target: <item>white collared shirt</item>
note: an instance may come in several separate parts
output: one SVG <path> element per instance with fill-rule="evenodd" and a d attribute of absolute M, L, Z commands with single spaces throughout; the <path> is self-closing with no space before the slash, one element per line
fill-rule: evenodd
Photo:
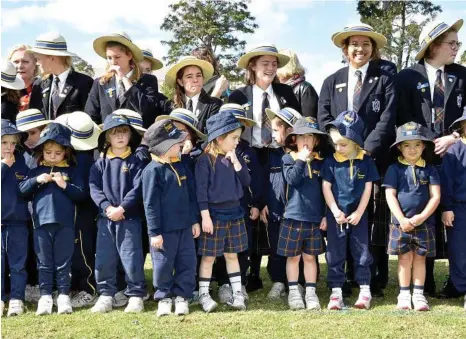
<path fill-rule="evenodd" d="M 358 70 L 361 71 L 362 75 L 362 83 L 364 83 L 365 76 L 366 76 L 369 65 L 369 61 L 365 65 L 358 69 L 355 68 L 350 65 L 349 64 L 348 75 L 348 93 L 347 91 L 348 99 L 348 103 L 347 110 L 352 112 L 353 108 L 353 100 L 354 90 L 358 80 L 358 78 L 355 72 Z"/>
<path fill-rule="evenodd" d="M 115 75 L 115 81 L 116 89 L 116 93 L 118 93 L 120 85 L 119 82 L 120 79 Z M 133 68 L 131 71 L 127 73 L 125 77 L 129 79 L 133 74 L 133 70 L 134 72 Z M 125 91 L 127 90 L 126 88 Z"/>
<path fill-rule="evenodd" d="M 186 96 L 185 107 L 187 107 L 188 100 L 191 99 L 192 101 L 192 106 L 193 112 L 196 116 L 197 117 L 200 112 L 196 112 L 197 105 L 198 103 L 201 92 L 199 92 L 199 93 L 192 97 L 190 97 Z"/>
<path fill-rule="evenodd" d="M 52 112 L 50 112 L 50 110 L 52 107 L 52 93 L 54 92 L 55 88 L 55 80 L 58 76 L 59 80 L 59 86 L 58 90 L 59 92 L 59 96 L 61 96 L 68 76 L 71 71 L 71 68 L 69 68 L 57 76 L 53 75 L 52 79 L 52 83 L 50 88 L 49 103 L 49 110 L 50 116 L 52 116 Z"/>
<path fill-rule="evenodd" d="M 257 125 L 252 128 L 252 146 L 254 147 L 263 148 L 262 141 L 261 131 L 262 123 L 262 109 L 263 93 L 266 92 L 268 97 L 270 109 L 275 111 L 279 111 L 280 109 L 279 103 L 273 91 L 272 85 L 270 85 L 265 91 L 256 85 L 253 85 L 253 119 Z"/>
<path fill-rule="evenodd" d="M 431 95 L 431 100 L 433 101 L 434 92 L 436 79 L 437 79 L 437 70 L 440 69 L 442 70 L 442 82 L 445 89 L 445 75 L 444 66 L 440 67 L 441 68 L 436 68 L 429 64 L 424 60 L 426 71 L 428 77 Z"/>

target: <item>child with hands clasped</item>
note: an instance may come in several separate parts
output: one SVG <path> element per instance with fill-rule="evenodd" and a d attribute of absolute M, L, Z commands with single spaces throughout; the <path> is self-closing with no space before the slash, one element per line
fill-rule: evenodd
<path fill-rule="evenodd" d="M 344 266 L 348 242 L 354 259 L 355 279 L 360 287 L 360 294 L 354 306 L 361 309 L 369 309 L 371 300 L 370 283 L 371 275 L 370 268 L 372 257 L 369 251 L 368 224 L 366 209 L 370 198 L 373 182 L 380 179 L 374 162 L 362 149 L 364 142 L 362 138 L 364 123 L 356 113 L 351 111 L 347 111 L 339 114 L 336 120 L 325 126 L 330 129 L 329 133 L 336 150 L 333 156 L 326 159 L 321 173 L 323 180 L 323 193 L 329 209 L 327 216 L 327 246 L 326 258 L 328 266 L 328 285 L 332 289 L 328 309 L 333 310 L 341 310 L 344 306 L 342 294 L 342 289 L 345 279 Z"/>
<path fill-rule="evenodd" d="M 290 309 L 295 310 L 299 309 L 320 310 L 320 303 L 316 294 L 317 266 L 316 257 L 324 251 L 324 246 L 322 233 L 327 227 L 327 221 L 324 215 L 325 207 L 320 176 L 320 172 L 323 162 L 316 150 L 321 140 L 320 136 L 325 134 L 319 130 L 317 122 L 313 117 L 299 119 L 293 127 L 292 131 L 287 140 L 292 142 L 295 146 L 289 146 L 292 151 L 283 156 L 283 174 L 288 187 L 286 206 L 280 230 L 277 253 L 282 256 L 287 257 L 286 270 L 289 289 L 288 302 Z M 304 274 L 306 283 L 305 304 L 298 288 L 299 264 L 302 255 L 304 263 Z"/>

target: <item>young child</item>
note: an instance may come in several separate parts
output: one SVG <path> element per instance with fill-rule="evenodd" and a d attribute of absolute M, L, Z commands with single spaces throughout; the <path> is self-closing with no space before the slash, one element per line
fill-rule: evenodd
<path fill-rule="evenodd" d="M 133 153 L 142 138 L 131 125 L 129 119 L 122 115 L 110 114 L 105 120 L 98 142 L 102 157 L 92 166 L 89 181 L 91 197 L 99 209 L 98 228 L 96 251 L 96 264 L 95 275 L 99 297 L 91 312 L 96 313 L 105 313 L 111 311 L 113 307 L 114 297 L 117 292 L 117 274 L 119 259 L 124 269 L 127 286 L 126 295 L 130 297 L 125 312 L 140 312 L 144 311 L 143 298 L 145 294 L 144 260 L 142 252 L 142 233 L 140 210 L 140 204 L 142 203 L 141 180 L 142 171 L 140 162 Z"/>
<path fill-rule="evenodd" d="M 248 249 L 247 232 L 240 203 L 243 193 L 242 187 L 250 186 L 250 178 L 247 167 L 243 160 L 237 157 L 235 151 L 242 131 L 240 122 L 229 112 L 220 112 L 207 119 L 208 143 L 205 152 L 199 158 L 196 164 L 196 189 L 197 199 L 202 219 L 202 231 L 198 253 L 202 256 L 199 274 L 199 289 L 200 297 L 199 301 L 205 312 L 210 312 L 216 308 L 218 304 L 210 297 L 209 288 L 213 265 L 216 257 L 224 255 L 226 260 L 226 266 L 233 292 L 233 298 L 227 302 L 233 309 L 246 310 L 245 297 L 242 292 L 241 274 L 237 254 Z"/>
<path fill-rule="evenodd" d="M 18 184 L 27 174 L 29 169 L 26 165 L 23 156 L 18 150 L 19 146 L 24 145 L 24 142 L 27 137 L 27 133 L 19 131 L 8 119 L 1 119 L 1 182 L 2 186 L 1 193 L 2 197 L 1 204 L 1 316 L 3 316 L 4 307 L 7 300 L 5 289 L 5 265 L 7 260 L 10 268 L 10 299 L 8 309 L 8 316 L 21 315 L 24 311 L 25 288 L 27 280 L 26 263 L 28 248 L 28 239 L 29 233 L 28 226 L 28 222 L 30 218 L 27 203 L 20 194 Z"/>
<path fill-rule="evenodd" d="M 438 172 L 434 166 L 426 163 L 423 153 L 427 151 L 425 143 L 432 143 L 433 135 L 428 129 L 414 122 L 409 122 L 397 128 L 396 140 L 392 147 L 396 146 L 401 154 L 396 163 L 389 166 L 383 184 L 386 190 L 386 199 L 391 212 L 390 237 L 387 253 L 391 255 L 398 255 L 398 277 L 400 288 L 398 298 L 397 309 L 404 310 L 410 310 L 412 301 L 415 311 L 429 311 L 429 306 L 423 293 L 426 271 L 426 257 L 435 257 L 435 222 L 432 216 L 440 202 L 440 182 Z M 411 280 L 413 284 L 413 293 L 412 298 L 410 291 Z"/>
<path fill-rule="evenodd" d="M 466 311 L 466 255 L 465 251 L 466 245 L 466 147 L 466 108 L 462 116 L 454 122 L 450 128 L 451 131 L 455 130 L 459 133 L 461 137 L 447 152 L 443 158 L 442 163 L 441 177 L 442 191 L 442 208 L 443 210 L 442 221 L 447 228 L 450 276 L 454 286 L 458 292 L 464 295 L 464 308 Z"/>
<path fill-rule="evenodd" d="M 142 178 L 143 199 L 149 232 L 153 270 L 153 281 L 156 292 L 153 299 L 159 300 L 157 316 L 170 315 L 174 302 L 176 315 L 185 315 L 189 313 L 188 299 L 192 297 L 196 283 L 196 256 L 194 240 L 200 233 L 193 175 L 189 167 L 179 157 L 184 142 L 188 134 L 176 128 L 171 120 L 164 119 L 156 122 L 149 128 L 144 137 L 153 160 L 143 171 Z"/>
<path fill-rule="evenodd" d="M 38 305 L 36 315 L 43 315 L 51 314 L 53 305 L 52 290 L 55 281 L 59 296 L 57 300 L 58 314 L 72 313 L 72 307 L 69 295 L 71 280 L 71 266 L 74 248 L 74 235 L 76 204 L 86 198 L 82 175 L 74 165 L 73 148 L 70 141 L 71 133 L 69 129 L 57 123 L 51 123 L 41 132 L 41 136 L 34 149 L 38 157 L 37 162 L 38 166 L 30 171 L 27 178 L 20 183 L 20 190 L 25 197 L 33 202 L 34 246 L 38 261 L 39 281 L 41 296 Z"/>
<path fill-rule="evenodd" d="M 283 174 L 288 187 L 286 197 L 286 205 L 280 229 L 280 234 L 278 243 L 277 254 L 287 258 L 286 269 L 289 290 L 288 301 L 290 309 L 295 310 L 301 309 L 320 310 L 320 303 L 316 294 L 317 268 L 316 257 L 325 251 L 321 230 L 325 231 L 327 227 L 327 221 L 324 215 L 325 207 L 322 191 L 320 173 L 323 162 L 316 150 L 321 142 L 320 136 L 326 135 L 319 130 L 317 122 L 313 117 L 299 119 L 295 124 L 287 140 L 291 141 L 293 145 L 288 147 L 293 151 L 283 156 Z M 304 262 L 304 274 L 306 283 L 305 304 L 298 288 L 299 266 L 301 255 Z"/>
<path fill-rule="evenodd" d="M 355 112 L 347 111 L 339 114 L 336 120 L 325 126 L 330 129 L 329 133 L 335 147 L 334 156 L 326 158 L 321 172 L 323 180 L 323 193 L 328 206 L 327 221 L 327 246 L 326 258 L 328 266 L 327 284 L 332 289 L 328 309 L 333 310 L 341 310 L 344 306 L 342 294 L 342 289 L 345 279 L 344 265 L 346 257 L 347 242 L 349 244 L 351 253 L 354 260 L 355 278 L 360 287 L 359 296 L 354 306 L 361 309 L 369 309 L 371 300 L 370 283 L 371 275 L 370 268 L 372 257 L 369 251 L 368 223 L 366 210 L 372 190 L 372 183 L 379 178 L 375 164 L 371 157 L 364 155 L 362 134 L 364 129 L 364 123 Z"/>

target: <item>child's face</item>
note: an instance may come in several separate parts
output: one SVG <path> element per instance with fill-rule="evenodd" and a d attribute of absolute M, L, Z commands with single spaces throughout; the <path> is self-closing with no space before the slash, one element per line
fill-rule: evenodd
<path fill-rule="evenodd" d="M 180 153 L 183 146 L 183 143 L 178 143 L 169 148 L 169 149 L 164 155 L 164 157 L 170 158 L 174 158 L 178 157 Z"/>
<path fill-rule="evenodd" d="M 131 135 L 131 131 L 129 127 L 127 126 L 120 126 L 107 131 L 107 140 L 110 144 L 112 148 L 117 149 L 123 149 L 127 147 L 129 143 Z"/>
<path fill-rule="evenodd" d="M 1 158 L 10 157 L 13 155 L 17 144 L 18 144 L 18 140 L 17 136 L 13 135 L 6 135 L 2 137 L 1 138 Z"/>
<path fill-rule="evenodd" d="M 44 144 L 43 153 L 44 160 L 53 165 L 57 164 L 65 159 L 65 148 L 58 144 L 53 142 L 52 142 Z"/>
<path fill-rule="evenodd" d="M 317 139 L 314 135 L 310 134 L 306 134 L 308 135 L 297 135 L 296 138 L 296 143 L 298 151 L 300 151 L 304 148 L 307 147 L 307 148 L 311 153 L 317 144 Z"/>
<path fill-rule="evenodd" d="M 28 148 L 32 149 L 36 144 L 40 138 L 41 128 L 34 128 L 27 131 L 28 135 L 28 137 L 26 141 L 25 140 L 25 144 Z"/>
<path fill-rule="evenodd" d="M 425 147 L 424 143 L 420 140 L 408 140 L 410 141 L 405 141 L 401 143 L 398 147 L 403 156 L 405 160 L 411 163 L 415 163 L 421 157 Z"/>
<path fill-rule="evenodd" d="M 220 137 L 216 139 L 219 147 L 222 152 L 226 153 L 230 151 L 235 150 L 239 142 L 242 130 L 241 128 L 240 128 L 224 136 Z"/>
<path fill-rule="evenodd" d="M 190 131 L 188 126 L 184 124 L 177 121 L 172 121 L 176 128 L 177 128 L 182 131 L 187 132 L 188 134 L 187 138 L 184 140 L 192 140 Z"/>
<path fill-rule="evenodd" d="M 350 155 L 353 155 L 357 153 L 357 149 L 356 144 L 352 141 L 346 138 L 342 137 L 340 133 L 336 130 L 331 130 L 330 132 L 330 136 L 334 145 L 336 152 L 348 158 L 349 158 Z"/>
<path fill-rule="evenodd" d="M 287 126 L 280 118 L 276 117 L 271 121 L 272 132 L 272 136 L 279 146 L 280 145 L 284 145 L 285 143 L 286 138 L 291 130 L 291 128 L 287 128 L 288 124 Z"/>

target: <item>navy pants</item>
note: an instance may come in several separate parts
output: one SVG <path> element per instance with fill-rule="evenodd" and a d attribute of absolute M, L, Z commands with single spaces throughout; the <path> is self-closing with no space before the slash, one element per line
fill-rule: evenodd
<path fill-rule="evenodd" d="M 54 284 L 54 277 L 55 275 L 56 286 L 59 294 L 69 294 L 71 282 L 71 266 L 74 249 L 74 227 L 70 226 L 64 226 L 56 223 L 52 223 L 39 226 L 34 229 L 34 247 L 38 261 L 39 281 L 40 291 L 41 295 L 51 295 Z"/>
<path fill-rule="evenodd" d="M 286 277 L 286 264 L 287 258 L 283 256 L 278 255 L 277 252 L 278 243 L 280 232 L 280 221 L 273 222 L 269 220 L 269 222 L 267 226 L 269 243 L 270 247 L 270 252 L 267 265 L 267 271 L 273 283 L 278 282 L 285 284 L 287 280 Z"/>
<path fill-rule="evenodd" d="M 156 291 L 154 295 L 155 300 L 179 296 L 187 299 L 192 297 L 194 291 L 196 286 L 196 269 L 197 263 L 194 240 L 192 233 L 192 228 L 190 227 L 184 229 L 163 233 L 163 249 L 158 250 L 150 247 L 153 270 L 153 284 Z"/>
<path fill-rule="evenodd" d="M 2 239 L 1 246 L 1 298 L 4 302 L 7 300 L 5 292 L 5 265 L 8 260 L 9 266 L 11 290 L 10 291 L 10 299 L 24 300 L 25 296 L 25 289 L 27 280 L 26 263 L 28 248 L 28 239 L 29 231 L 26 224 L 22 225 L 1 225 L 1 232 Z"/>
<path fill-rule="evenodd" d="M 357 226 L 351 225 L 346 230 L 346 223 L 343 227 L 343 233 L 339 225 L 337 224 L 332 214 L 328 214 L 327 217 L 328 226 L 327 231 L 327 248 L 326 257 L 328 268 L 327 282 L 330 288 L 341 288 L 345 281 L 345 273 L 344 266 L 346 258 L 347 244 L 347 237 L 349 237 L 348 243 L 354 262 L 354 272 L 356 282 L 360 285 L 369 285 L 371 280 L 371 273 L 370 266 L 372 263 L 372 257 L 369 250 L 369 245 L 367 219 L 366 214 L 361 218 L 360 222 Z"/>
<path fill-rule="evenodd" d="M 453 210 L 455 216 L 453 224 L 453 227 L 447 227 L 448 247 L 450 276 L 454 286 L 461 293 L 466 293 L 466 203 L 456 203 Z"/>
<path fill-rule="evenodd" d="M 97 224 L 98 226 L 95 276 L 96 280 L 98 293 L 105 296 L 113 296 L 118 292 L 117 283 L 117 270 L 120 259 L 125 272 L 125 279 L 127 284 L 127 288 L 125 294 L 130 297 L 142 297 L 146 294 L 145 289 L 144 262 L 142 248 L 141 220 L 137 219 L 130 219 L 114 222 L 104 217 L 100 217 Z"/>

